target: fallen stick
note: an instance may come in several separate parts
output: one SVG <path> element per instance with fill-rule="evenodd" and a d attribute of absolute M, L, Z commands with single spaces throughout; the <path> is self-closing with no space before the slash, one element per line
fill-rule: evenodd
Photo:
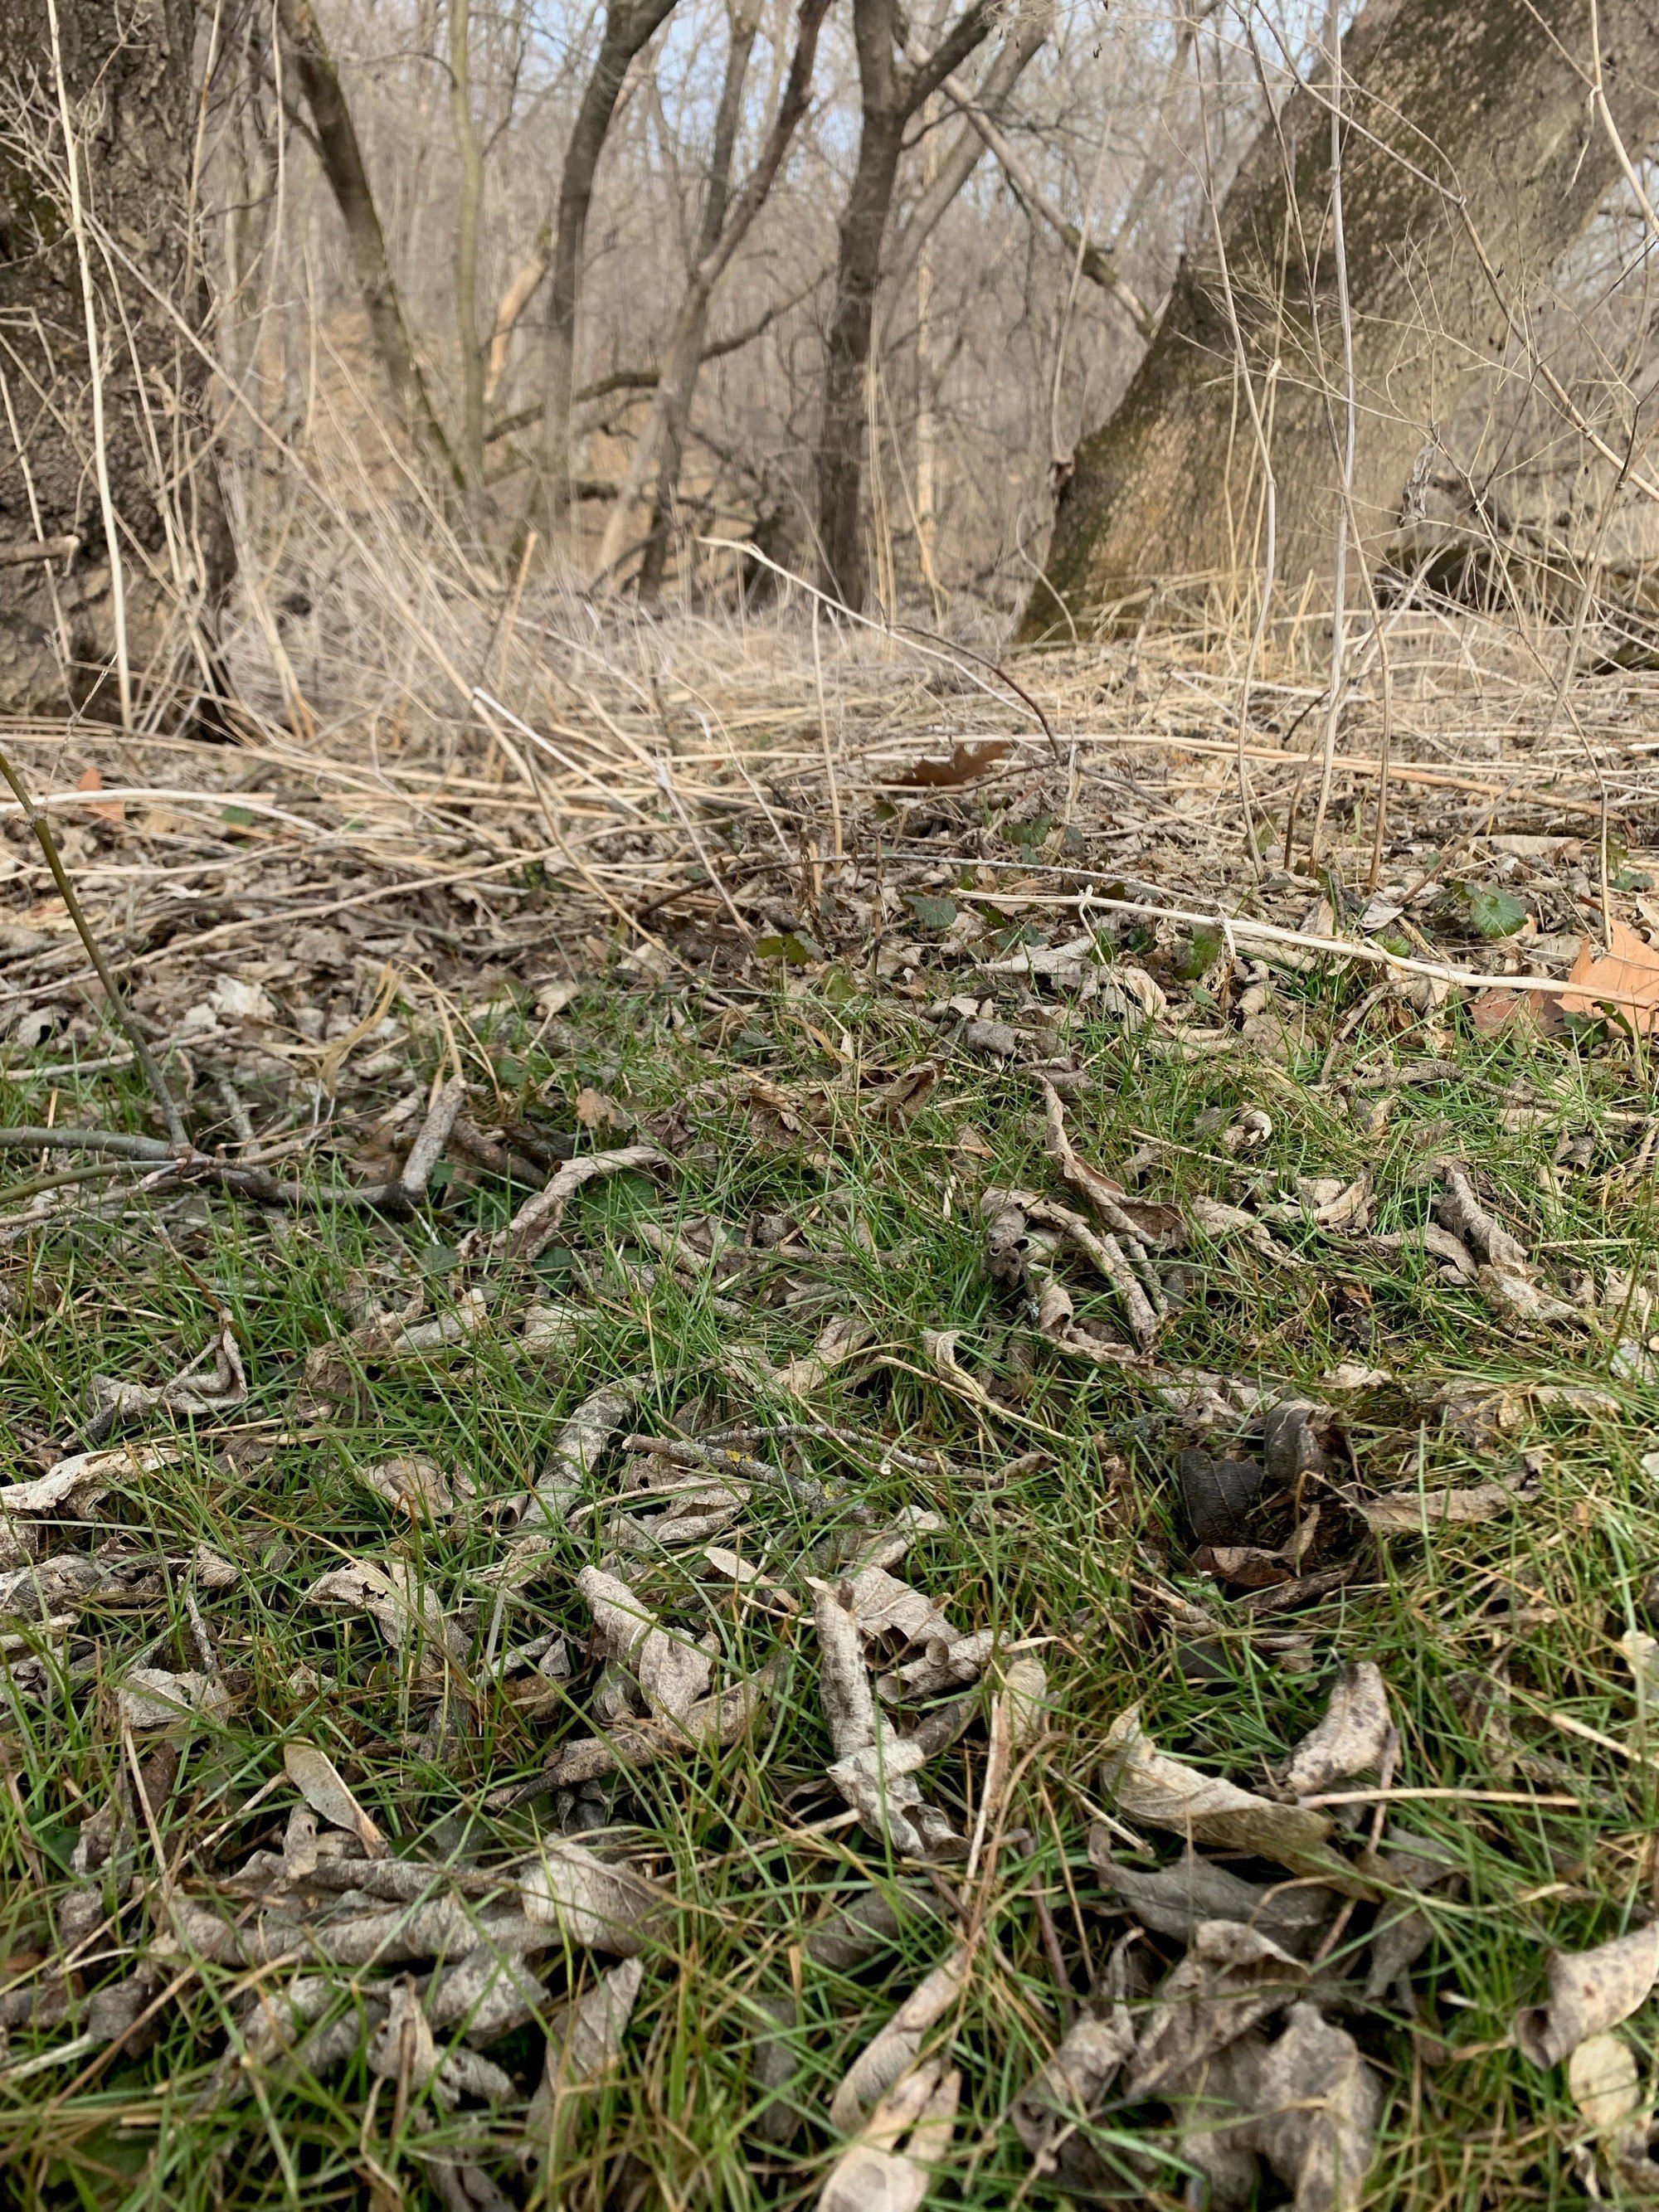
<path fill-rule="evenodd" d="M 1567 979 L 1534 975 L 1516 975 L 1461 969 L 1447 964 L 1397 955 L 1376 944 L 1303 933 L 1248 918 L 1108 897 L 1089 889 L 1069 894 L 1020 893 L 1026 903 L 1077 908 L 1081 920 L 1091 908 L 1171 921 L 1218 933 L 1227 945 L 1231 957 L 1238 957 L 1240 940 L 1278 944 L 1304 953 L 1321 952 L 1479 991 L 1496 988 L 1558 998 L 1574 988 Z M 1651 996 L 1595 988 L 1594 995 L 1602 1004 L 1651 1010 Z M 960 901 L 1000 905 L 1006 895 L 957 889 L 952 895 Z"/>

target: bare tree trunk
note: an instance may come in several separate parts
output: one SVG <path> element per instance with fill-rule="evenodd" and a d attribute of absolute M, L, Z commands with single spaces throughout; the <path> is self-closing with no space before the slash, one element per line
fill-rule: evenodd
<path fill-rule="evenodd" d="M 929 132 L 925 147 L 926 167 L 923 188 L 896 238 L 886 276 L 896 285 L 902 285 L 941 219 L 962 192 L 988 149 L 996 154 L 997 145 L 982 127 L 998 121 L 1025 69 L 1042 49 L 1054 26 L 1053 0 L 1025 0 L 974 93 L 946 82 L 942 89 L 965 117 L 942 155 L 938 149 L 938 131 Z M 921 59 L 920 49 L 913 46 L 906 50 L 913 62 Z"/>
<path fill-rule="evenodd" d="M 552 253 L 553 226 L 550 221 L 540 226 L 526 260 L 510 280 L 500 300 L 489 346 L 484 396 L 486 406 L 494 401 L 506 372 L 512 337 L 518 324 L 547 274 Z"/>
<path fill-rule="evenodd" d="M 464 481 L 453 450 L 433 405 L 405 322 L 372 188 L 352 118 L 336 68 L 308 0 L 277 0 L 278 16 L 313 121 L 319 159 L 346 232 L 356 277 L 374 349 L 389 385 L 394 406 L 407 428 L 430 448 L 458 484 Z"/>
<path fill-rule="evenodd" d="M 857 162 L 840 228 L 837 282 L 828 333 L 824 390 L 817 455 L 819 559 L 824 586 L 855 611 L 862 607 L 868 580 L 860 513 L 869 422 L 866 383 L 882 249 L 907 122 L 986 37 L 994 18 L 992 6 L 976 0 L 946 33 L 928 60 L 908 69 L 900 67 L 896 49 L 899 20 L 896 0 L 854 0 L 854 27 L 860 74 L 862 119 Z"/>
<path fill-rule="evenodd" d="M 794 55 L 772 126 L 752 173 L 728 216 L 730 172 L 753 28 L 739 57 L 735 22 L 709 189 L 700 232 L 697 259 L 682 301 L 665 367 L 631 458 L 629 472 L 610 518 L 598 563 L 600 578 L 611 573 L 627 549 L 633 511 L 659 456 L 673 469 L 665 495 L 672 499 L 704 347 L 708 314 L 714 289 L 763 206 L 808 103 L 817 39 L 829 0 L 801 0 Z"/>
<path fill-rule="evenodd" d="M 599 56 L 584 92 L 563 164 L 550 264 L 550 323 L 546 356 L 542 472 L 537 495 L 544 527 L 556 526 L 568 514 L 572 499 L 575 347 L 586 228 L 599 163 L 629 65 L 671 13 L 676 0 L 610 0 Z"/>
<path fill-rule="evenodd" d="M 450 111 L 459 169 L 455 258 L 455 314 L 464 390 L 459 459 L 470 488 L 481 487 L 483 479 L 486 362 L 477 316 L 478 251 L 484 189 L 484 163 L 474 112 L 471 61 L 471 0 L 449 0 Z"/>
<path fill-rule="evenodd" d="M 1529 296 L 1583 232 L 1620 176 L 1618 157 L 1586 94 L 1592 48 L 1589 0 L 1565 0 L 1545 23 L 1528 0 L 1376 0 L 1350 34 L 1343 187 L 1358 427 L 1352 494 L 1361 557 L 1374 565 L 1395 540 L 1413 462 L 1447 418 L 1463 379 L 1504 356 Z M 1075 475 L 1060 505 L 1046 574 L 1024 617 L 1027 636 L 1135 603 L 1155 580 L 1213 576 L 1231 561 L 1225 470 L 1235 345 L 1216 247 L 1209 244 L 1183 267 L 1155 340 L 1115 415 L 1079 448 Z M 1293 603 L 1307 579 L 1325 577 L 1342 473 L 1331 425 L 1340 346 L 1330 238 L 1330 133 L 1321 87 L 1298 87 L 1251 149 L 1227 198 L 1219 225 L 1249 374 L 1261 379 L 1278 358 L 1274 453 L 1282 587 Z M 1618 128 L 1633 150 L 1659 137 L 1659 15 L 1646 0 L 1599 0 L 1607 100 Z M 1290 239 L 1285 295 L 1280 298 L 1279 255 Z"/>
<path fill-rule="evenodd" d="M 639 580 L 641 602 L 656 604 L 665 569 L 672 503 L 678 488 L 712 297 L 710 287 L 693 308 L 694 325 L 687 338 L 685 370 L 677 377 L 663 412 L 660 459 L 655 497 Z M 761 16 L 759 0 L 739 0 L 732 15 L 730 47 L 711 155 L 710 169 L 691 280 L 718 245 L 730 196 L 731 177 L 743 95 Z M 651 455 L 636 453 L 623 495 L 611 519 L 626 524 L 636 471 L 641 485 L 650 465 Z M 617 559 L 607 564 L 602 550 L 600 565 L 602 574 Z M 654 404 L 646 423 L 647 431 L 657 411 Z"/>
<path fill-rule="evenodd" d="M 919 243 L 915 264 L 915 358 L 916 398 L 915 428 L 915 519 L 919 559 L 923 575 L 938 605 L 939 594 L 935 562 L 937 507 L 937 374 L 932 331 L 933 274 L 932 225 Z M 937 129 L 927 131 L 923 149 L 922 199 L 936 192 L 941 178 Z M 976 138 L 971 149 L 975 165 L 980 148 Z M 933 120 L 925 108 L 924 121 Z"/>
<path fill-rule="evenodd" d="M 60 714 L 70 702 L 108 719 L 184 681 L 211 688 L 213 655 L 205 631 L 230 575 L 231 556 L 206 421 L 204 365 L 189 335 L 200 326 L 204 302 L 192 246 L 193 14 L 188 0 L 143 0 L 118 12 L 104 0 L 0 0 L 0 76 L 9 88 L 0 154 L 0 711 Z"/>

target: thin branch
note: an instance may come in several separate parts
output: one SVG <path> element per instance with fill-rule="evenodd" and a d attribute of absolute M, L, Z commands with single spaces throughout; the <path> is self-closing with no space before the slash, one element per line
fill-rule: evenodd
<path fill-rule="evenodd" d="M 46 816 L 37 809 L 9 757 L 0 750 L 0 774 L 10 787 L 40 848 L 58 890 L 105 992 L 107 1003 L 118 1024 L 131 1046 L 166 1120 L 173 1146 L 188 1152 L 191 1145 L 183 1118 L 161 1068 L 126 1005 L 114 975 L 99 945 L 64 867 Z"/>

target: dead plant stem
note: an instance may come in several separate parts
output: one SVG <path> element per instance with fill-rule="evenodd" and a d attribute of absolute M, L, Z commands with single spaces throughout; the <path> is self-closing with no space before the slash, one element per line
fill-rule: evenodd
<path fill-rule="evenodd" d="M 122 727 L 131 730 L 133 701 L 127 632 L 125 573 L 109 468 L 101 355 L 79 171 L 79 157 L 65 76 L 57 0 L 47 0 L 47 12 L 59 112 L 64 137 L 72 231 L 76 247 L 87 338 L 94 431 L 94 460 L 111 579 L 112 612 Z"/>

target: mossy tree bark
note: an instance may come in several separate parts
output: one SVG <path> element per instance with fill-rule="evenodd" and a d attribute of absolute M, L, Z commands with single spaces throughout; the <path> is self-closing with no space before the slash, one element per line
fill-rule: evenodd
<path fill-rule="evenodd" d="M 1372 0 L 1345 46 L 1343 192 L 1359 422 L 1353 498 L 1362 553 L 1375 562 L 1395 535 L 1413 466 L 1466 378 L 1502 358 L 1517 318 L 1619 181 L 1618 151 L 1589 100 L 1594 55 L 1589 0 L 1538 11 L 1528 0 Z M 1156 337 L 1115 414 L 1082 445 L 1058 509 L 1044 582 L 1033 592 L 1022 627 L 1028 638 L 1140 617 L 1159 584 L 1244 577 L 1254 564 L 1260 473 L 1247 416 L 1235 390 L 1238 354 L 1213 237 L 1182 267 Z M 1318 83 L 1299 86 L 1262 132 L 1226 197 L 1218 223 L 1248 368 L 1261 392 L 1276 360 L 1273 442 L 1282 594 L 1294 605 L 1310 576 L 1328 586 L 1340 481 L 1332 419 L 1342 416 L 1341 341 L 1331 237 L 1328 103 Z M 1597 0 L 1604 88 L 1610 117 L 1633 156 L 1659 138 L 1659 13 L 1648 0 Z"/>
<path fill-rule="evenodd" d="M 230 571 L 229 545 L 204 417 L 206 364 L 196 343 L 204 309 L 200 258 L 191 252 L 195 15 L 189 1 L 0 0 L 0 75 L 8 88 L 0 155 L 0 711 L 54 713 L 71 703 L 106 716 L 170 686 L 214 689 L 210 624 Z M 36 544 L 76 544 L 52 561 L 33 556 Z"/>

